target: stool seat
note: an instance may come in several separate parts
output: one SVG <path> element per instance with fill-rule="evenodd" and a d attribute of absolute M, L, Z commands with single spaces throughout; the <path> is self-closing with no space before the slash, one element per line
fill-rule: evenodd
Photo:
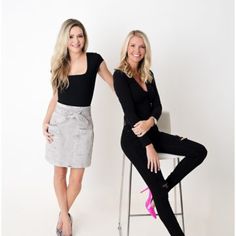
<path fill-rule="evenodd" d="M 167 160 L 171 159 L 172 160 L 176 160 L 178 158 L 183 158 L 184 156 L 177 155 L 164 153 L 158 153 L 158 156 L 160 160 Z"/>

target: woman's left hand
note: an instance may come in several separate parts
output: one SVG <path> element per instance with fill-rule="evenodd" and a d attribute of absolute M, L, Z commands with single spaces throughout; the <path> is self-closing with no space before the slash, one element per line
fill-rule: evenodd
<path fill-rule="evenodd" d="M 149 120 L 142 120 L 138 122 L 134 125 L 134 129 L 133 127 L 132 130 L 136 136 L 141 137 L 147 132 L 148 132 L 151 127 L 153 126 L 154 122 L 152 118 L 147 119 Z"/>

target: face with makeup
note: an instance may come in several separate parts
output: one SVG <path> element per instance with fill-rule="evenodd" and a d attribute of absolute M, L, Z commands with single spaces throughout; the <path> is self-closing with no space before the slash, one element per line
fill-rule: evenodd
<path fill-rule="evenodd" d="M 130 40 L 128 44 L 127 53 L 128 57 L 127 60 L 131 67 L 136 68 L 137 68 L 139 63 L 144 57 L 146 52 L 146 48 L 144 42 L 142 38 L 138 36 L 133 36 Z"/>
<path fill-rule="evenodd" d="M 72 27 L 69 33 L 69 37 L 67 46 L 70 54 L 73 53 L 81 53 L 83 50 L 85 42 L 85 39 L 83 31 L 80 27 L 76 26 Z"/>

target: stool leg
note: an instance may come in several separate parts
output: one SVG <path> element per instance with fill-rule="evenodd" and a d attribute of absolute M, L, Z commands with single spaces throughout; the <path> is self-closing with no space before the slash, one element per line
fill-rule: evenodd
<path fill-rule="evenodd" d="M 182 187 L 181 180 L 179 183 L 180 200 L 181 211 L 182 221 L 182 227 L 184 234 L 185 232 L 185 228 L 184 219 L 184 215 L 183 202 Z M 179 160 L 181 159 L 177 158 L 178 163 L 181 161 Z"/>
<path fill-rule="evenodd" d="M 182 221 L 183 231 L 185 234 L 185 229 L 184 218 L 184 214 L 183 203 L 182 188 L 181 182 L 179 182 L 179 187 L 180 195 L 180 199 L 181 211 Z"/>
<path fill-rule="evenodd" d="M 174 213 L 177 213 L 178 209 L 177 208 L 177 191 L 175 187 L 174 186 L 173 192 L 174 190 Z M 176 165 L 176 159 L 173 159 L 173 169 L 175 169 Z"/>
<path fill-rule="evenodd" d="M 122 168 L 121 181 L 120 194 L 119 209 L 119 218 L 118 225 L 119 235 L 122 236 L 122 229 L 121 222 L 122 208 L 123 192 L 124 177 L 125 163 L 125 155 L 123 152 Z"/>
<path fill-rule="evenodd" d="M 128 207 L 128 214 L 127 229 L 127 236 L 129 236 L 130 228 L 130 217 L 131 201 L 131 196 L 132 180 L 132 163 L 130 163 L 130 169 L 129 184 L 129 192 Z"/>

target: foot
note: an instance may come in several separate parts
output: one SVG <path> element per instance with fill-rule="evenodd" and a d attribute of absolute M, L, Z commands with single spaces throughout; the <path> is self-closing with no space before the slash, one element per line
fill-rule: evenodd
<path fill-rule="evenodd" d="M 152 199 L 151 204 L 151 205 L 154 209 L 156 207 L 154 201 Z"/>
<path fill-rule="evenodd" d="M 64 215 L 66 216 L 62 217 L 62 236 L 72 236 L 72 224 L 71 219 L 69 215 Z"/>
<path fill-rule="evenodd" d="M 155 203 L 154 205 L 153 201 L 148 205 L 146 202 L 146 208 L 148 212 L 149 212 L 152 217 L 156 219 L 156 215 L 154 207 L 155 207 Z"/>
<path fill-rule="evenodd" d="M 145 205 L 147 210 L 154 219 L 156 219 L 155 206 L 155 204 L 153 200 L 152 194 L 149 189 L 149 196 L 147 200 L 146 201 Z"/>
<path fill-rule="evenodd" d="M 149 215 L 153 215 L 151 216 L 156 219 L 156 215 L 155 211 L 154 207 L 155 209 L 155 203 L 154 203 L 152 194 L 148 187 L 146 188 L 145 189 L 141 191 L 141 193 L 147 191 L 147 190 L 149 191 L 148 195 L 148 199 L 147 199 L 145 204 L 147 211 L 151 214 Z"/>
<path fill-rule="evenodd" d="M 57 235 L 61 235 L 60 234 L 62 231 L 62 223 L 61 214 L 59 213 L 58 221 L 57 224 L 56 229 Z"/>

